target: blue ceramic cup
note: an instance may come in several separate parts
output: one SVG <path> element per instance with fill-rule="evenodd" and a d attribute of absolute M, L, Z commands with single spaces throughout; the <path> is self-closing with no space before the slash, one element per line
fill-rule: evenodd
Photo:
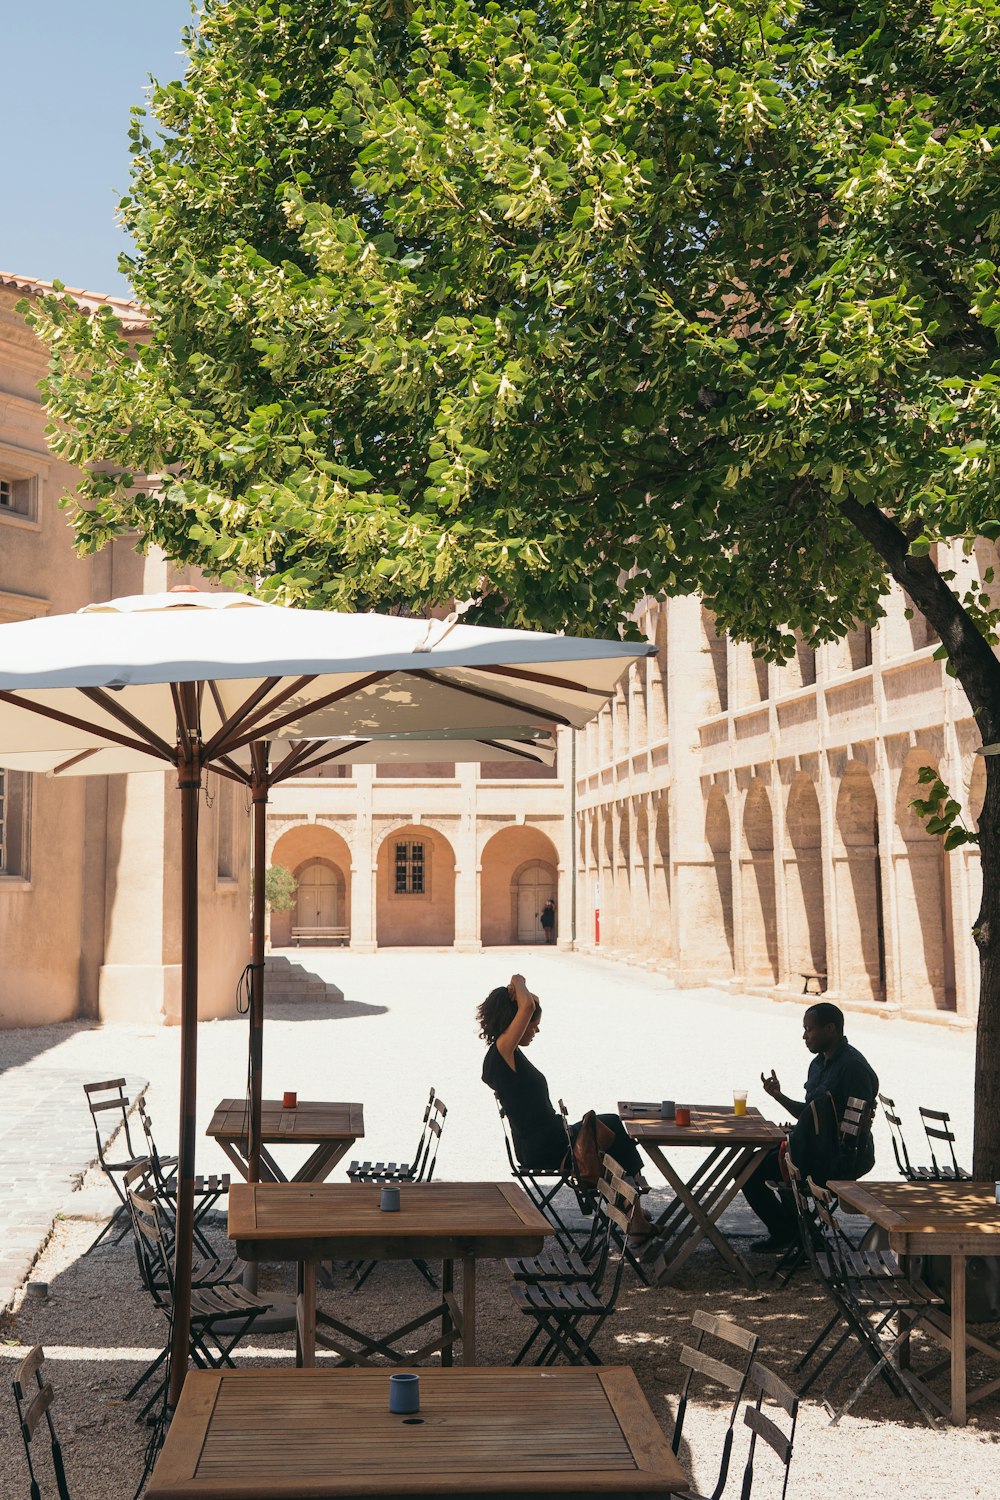
<path fill-rule="evenodd" d="M 380 1210 L 388 1212 L 400 1211 L 400 1190 L 398 1186 L 383 1186 L 380 1190 L 379 1204 Z"/>
<path fill-rule="evenodd" d="M 673 1119 L 675 1115 L 675 1104 L 673 1100 L 666 1100 L 661 1101 L 660 1110 L 661 1117 L 665 1119 Z"/>
<path fill-rule="evenodd" d="M 414 1373 L 396 1373 L 389 1376 L 389 1411 L 395 1414 L 410 1414 L 418 1412 L 420 1404 L 419 1375 Z"/>

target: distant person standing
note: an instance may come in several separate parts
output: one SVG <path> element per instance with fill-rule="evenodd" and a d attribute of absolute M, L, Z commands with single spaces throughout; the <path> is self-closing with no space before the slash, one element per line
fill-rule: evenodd
<path fill-rule="evenodd" d="M 554 944 L 555 938 L 556 911 L 554 900 L 550 898 L 545 904 L 540 915 L 540 922 L 544 932 L 546 945 Z"/>

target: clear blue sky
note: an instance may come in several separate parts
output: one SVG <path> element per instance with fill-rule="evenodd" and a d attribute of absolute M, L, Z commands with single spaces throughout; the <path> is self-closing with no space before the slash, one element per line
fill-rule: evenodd
<path fill-rule="evenodd" d="M 0 270 L 107 293 L 129 295 L 129 285 L 117 270 L 117 259 L 130 243 L 116 221 L 116 206 L 129 181 L 128 127 L 130 106 L 143 103 L 150 74 L 162 82 L 182 76 L 181 32 L 192 16 L 188 0 L 0 0 L 0 54 L 2 58 L 3 140 L 0 149 Z"/>

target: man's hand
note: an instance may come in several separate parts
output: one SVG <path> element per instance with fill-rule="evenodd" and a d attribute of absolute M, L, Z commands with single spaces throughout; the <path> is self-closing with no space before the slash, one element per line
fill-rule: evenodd
<path fill-rule="evenodd" d="M 781 1099 L 781 1088 L 780 1083 L 773 1069 L 768 1077 L 761 1073 L 761 1081 L 765 1092 L 771 1097 L 775 1099 Z"/>

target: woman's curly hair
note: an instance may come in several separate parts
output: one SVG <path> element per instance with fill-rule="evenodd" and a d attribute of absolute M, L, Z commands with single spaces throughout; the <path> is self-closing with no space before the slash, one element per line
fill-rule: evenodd
<path fill-rule="evenodd" d="M 480 1030 L 479 1034 L 484 1041 L 491 1044 L 506 1030 L 513 1020 L 518 1009 L 507 985 L 503 985 L 492 990 L 477 1009 L 476 1015 Z"/>

